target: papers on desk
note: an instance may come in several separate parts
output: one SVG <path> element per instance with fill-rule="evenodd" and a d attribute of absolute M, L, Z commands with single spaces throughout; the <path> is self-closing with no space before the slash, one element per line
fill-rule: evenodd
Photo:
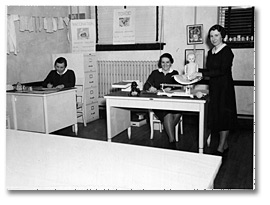
<path fill-rule="evenodd" d="M 118 88 L 125 89 L 131 86 L 131 82 L 126 81 L 122 81 L 120 82 L 114 83 L 112 84 L 112 88 Z"/>
<path fill-rule="evenodd" d="M 56 92 L 57 92 L 62 89 L 56 88 L 49 88 L 35 87 L 37 88 L 33 87 L 33 91 L 29 91 L 29 93 L 45 94 Z"/>

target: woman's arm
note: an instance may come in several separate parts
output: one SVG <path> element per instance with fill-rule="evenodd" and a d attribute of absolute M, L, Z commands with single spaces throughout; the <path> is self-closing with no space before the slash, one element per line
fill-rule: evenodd
<path fill-rule="evenodd" d="M 42 84 L 42 87 L 48 87 L 46 86 L 50 83 L 51 85 L 53 81 L 53 70 L 51 70 L 45 79 Z"/>
<path fill-rule="evenodd" d="M 75 74 L 73 70 L 68 70 L 67 73 L 68 77 L 67 75 L 68 79 L 67 77 L 67 82 L 64 82 L 64 87 L 74 87 L 75 85 L 76 77 L 75 79 Z"/>

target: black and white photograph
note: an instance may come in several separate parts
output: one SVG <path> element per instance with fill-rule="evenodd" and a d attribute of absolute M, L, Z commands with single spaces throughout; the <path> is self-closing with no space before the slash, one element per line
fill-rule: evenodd
<path fill-rule="evenodd" d="M 241 191 L 252 194 L 257 192 L 257 136 L 255 132 L 255 121 L 257 113 L 255 109 L 255 73 L 256 68 L 255 59 L 256 36 L 258 31 L 256 20 L 257 7 L 253 5 L 212 6 L 204 5 L 195 6 L 139 5 L 95 5 L 90 2 L 82 5 L 5 5 L 5 16 L 3 28 L 6 36 L 3 70 L 4 74 L 3 96 L 5 96 L 3 145 L 5 157 L 4 166 L 5 177 L 2 186 L 9 193 L 24 191 L 78 191 L 114 193 L 121 191 L 151 193 L 155 191 L 179 193 L 183 191 L 212 193 Z M 124 41 L 114 29 L 115 23 L 122 27 L 130 27 L 130 18 L 115 15 L 115 11 L 132 11 L 132 33 L 124 33 L 132 38 L 132 42 Z"/>

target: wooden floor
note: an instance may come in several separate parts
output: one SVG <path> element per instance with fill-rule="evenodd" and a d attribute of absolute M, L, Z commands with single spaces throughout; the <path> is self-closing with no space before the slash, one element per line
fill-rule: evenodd
<path fill-rule="evenodd" d="M 228 157 L 224 160 L 215 180 L 214 185 L 214 189 L 252 189 L 256 187 L 252 185 L 256 182 L 253 179 L 255 175 L 254 173 L 253 156 L 254 139 L 253 138 L 253 119 L 238 119 L 238 128 L 234 132 L 230 134 L 228 141 L 229 141 L 229 148 Z M 132 127 L 132 136 L 131 140 L 128 139 L 126 130 L 111 140 L 114 142 L 123 143 L 127 144 L 153 147 L 159 149 L 171 149 L 166 133 L 164 132 L 155 131 L 153 140 L 150 140 L 149 122 L 147 124 L 140 127 Z M 92 139 L 105 141 L 107 140 L 106 117 L 104 110 L 100 110 L 100 119 L 89 123 L 88 123 L 86 128 L 80 122 L 78 128 L 79 129 L 78 136 L 75 136 L 71 127 L 66 128 L 53 133 L 56 134 L 82 138 Z M 198 126 L 199 116 L 196 114 L 184 113 L 184 134 L 179 136 L 179 141 L 177 144 L 177 150 L 193 152 L 198 152 Z M 213 135 L 210 147 L 205 148 L 204 153 L 210 154 L 215 150 L 218 143 L 218 138 Z"/>

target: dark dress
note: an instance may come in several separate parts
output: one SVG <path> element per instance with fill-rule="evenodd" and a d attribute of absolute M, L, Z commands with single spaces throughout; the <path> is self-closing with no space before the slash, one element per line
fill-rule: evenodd
<path fill-rule="evenodd" d="M 145 84 L 144 85 L 144 90 L 148 90 L 151 86 L 155 87 L 157 89 L 161 89 L 161 84 L 165 83 L 168 84 L 175 84 L 177 83 L 172 76 L 174 75 L 178 75 L 178 71 L 174 70 L 172 72 L 168 73 L 165 76 L 164 73 L 159 69 L 157 69 L 153 71 L 152 72 L 149 76 Z M 160 121 L 162 122 L 164 121 L 164 117 L 169 113 L 178 113 L 177 111 L 161 110 L 154 109 L 153 111 Z M 164 88 L 166 88 L 165 86 Z"/>
<path fill-rule="evenodd" d="M 43 82 L 42 85 L 43 87 L 47 87 L 47 84 L 50 83 L 55 87 L 62 84 L 66 87 L 64 88 L 74 87 L 75 85 L 75 74 L 73 70 L 67 70 L 63 75 L 59 75 L 56 70 L 51 70 L 47 77 L 46 78 Z"/>
<path fill-rule="evenodd" d="M 204 77 L 210 77 L 209 84 L 209 95 L 210 99 L 209 106 L 209 122 L 210 128 L 212 132 L 216 132 L 234 129 L 236 124 L 237 118 L 236 106 L 235 93 L 233 81 L 232 76 L 232 64 L 234 55 L 231 49 L 227 45 L 220 50 L 220 51 L 216 53 L 212 53 L 212 50 L 209 50 L 208 53 L 206 67 L 207 69 L 200 70 Z"/>

